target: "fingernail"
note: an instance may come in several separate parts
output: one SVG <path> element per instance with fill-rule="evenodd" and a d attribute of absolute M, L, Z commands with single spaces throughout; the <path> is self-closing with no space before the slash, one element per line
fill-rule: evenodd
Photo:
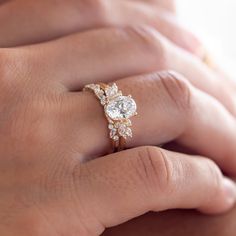
<path fill-rule="evenodd" d="M 225 193 L 227 197 L 227 199 L 229 203 L 229 204 L 233 205 L 236 201 L 236 184 L 231 180 L 227 178 L 224 178 L 223 183 Z"/>

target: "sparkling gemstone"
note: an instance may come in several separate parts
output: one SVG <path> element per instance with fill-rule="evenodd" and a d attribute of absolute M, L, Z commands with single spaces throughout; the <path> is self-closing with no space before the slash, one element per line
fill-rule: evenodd
<path fill-rule="evenodd" d="M 100 102 L 102 106 L 103 104 L 103 107 L 106 103 L 106 98 L 107 97 L 103 96 L 100 98 Z"/>
<path fill-rule="evenodd" d="M 115 135 L 113 138 L 114 141 L 118 141 L 119 140 L 119 136 Z"/>
<path fill-rule="evenodd" d="M 97 83 L 94 87 L 95 92 L 99 92 L 100 91 L 100 87 Z"/>
<path fill-rule="evenodd" d="M 113 128 L 113 129 L 110 130 L 110 137 L 112 138 L 116 135 L 117 131 L 117 130 Z"/>
<path fill-rule="evenodd" d="M 127 126 L 131 126 L 132 124 L 131 120 L 127 119 L 125 122 Z"/>
<path fill-rule="evenodd" d="M 115 128 L 119 128 L 120 124 L 121 123 L 117 122 L 114 124 Z"/>
<path fill-rule="evenodd" d="M 98 98 L 102 99 L 105 98 L 104 92 L 103 91 L 99 89 L 99 90 L 96 91 L 96 96 L 97 94 Z"/>
<path fill-rule="evenodd" d="M 116 95 L 118 92 L 118 88 L 116 84 L 114 83 L 113 85 L 108 87 L 109 88 L 106 88 L 105 92 L 108 97 L 112 97 Z"/>
<path fill-rule="evenodd" d="M 110 130 L 114 128 L 114 125 L 113 124 L 109 124 L 108 127 Z"/>
<path fill-rule="evenodd" d="M 124 124 L 121 124 L 118 129 L 119 134 L 123 137 L 125 138 L 130 137 L 132 137 L 132 130 Z"/>
<path fill-rule="evenodd" d="M 109 102 L 105 107 L 105 111 L 108 116 L 112 119 L 114 120 L 127 119 L 133 116 L 136 112 L 136 104 L 134 100 L 130 97 L 124 96 L 119 96 Z"/>

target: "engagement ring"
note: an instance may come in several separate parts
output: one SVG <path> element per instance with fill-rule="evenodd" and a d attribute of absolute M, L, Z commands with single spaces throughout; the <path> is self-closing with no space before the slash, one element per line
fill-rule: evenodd
<path fill-rule="evenodd" d="M 120 151 L 124 149 L 127 138 L 132 138 L 132 129 L 131 131 L 132 124 L 130 118 L 136 115 L 137 106 L 134 100 L 131 95 L 124 96 L 115 83 L 111 85 L 112 86 L 102 83 L 99 84 L 90 84 L 85 86 L 83 90 L 89 90 L 93 92 L 99 100 L 101 104 L 104 108 L 104 112 L 108 122 L 109 136 L 111 138 L 113 146 L 113 152 Z"/>

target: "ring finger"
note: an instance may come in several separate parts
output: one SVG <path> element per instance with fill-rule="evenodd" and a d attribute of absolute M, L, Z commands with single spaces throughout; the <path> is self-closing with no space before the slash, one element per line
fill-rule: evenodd
<path fill-rule="evenodd" d="M 133 118 L 133 138 L 127 142 L 128 147 L 133 147 L 145 145 L 155 145 L 169 142 L 175 140 L 179 143 L 193 150 L 197 153 L 210 157 L 214 160 L 226 171 L 230 173 L 236 173 L 235 167 L 236 161 L 234 157 L 236 150 L 234 141 L 236 138 L 236 124 L 235 120 L 217 100 L 191 86 L 188 82 L 179 75 L 171 72 L 162 72 L 138 77 L 125 79 L 117 81 L 118 87 L 127 95 L 131 93 L 137 102 L 139 116 Z M 84 154 L 90 156 L 100 154 L 109 148 L 110 142 L 107 132 L 107 122 L 100 104 L 96 100 L 94 96 L 86 92 L 81 92 L 79 95 L 72 93 L 68 103 L 72 104 L 71 109 L 77 112 L 69 111 L 73 113 L 71 127 L 74 130 L 78 123 L 84 126 L 78 128 L 77 138 L 82 145 Z"/>

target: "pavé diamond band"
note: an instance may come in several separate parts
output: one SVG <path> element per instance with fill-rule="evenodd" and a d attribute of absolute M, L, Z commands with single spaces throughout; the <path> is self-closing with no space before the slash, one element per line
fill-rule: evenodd
<path fill-rule="evenodd" d="M 135 102 L 131 95 L 127 96 L 124 96 L 115 83 L 111 85 L 112 86 L 102 83 L 98 84 L 90 84 L 85 86 L 83 90 L 88 90 L 93 91 L 96 96 L 100 101 L 101 104 L 104 108 L 105 115 L 108 121 L 108 128 L 110 131 L 109 135 L 112 141 L 113 147 L 113 152 L 123 150 L 125 146 L 126 140 L 127 138 L 132 137 L 132 132 L 131 128 L 132 124 L 130 118 L 137 115 L 137 107 Z"/>

